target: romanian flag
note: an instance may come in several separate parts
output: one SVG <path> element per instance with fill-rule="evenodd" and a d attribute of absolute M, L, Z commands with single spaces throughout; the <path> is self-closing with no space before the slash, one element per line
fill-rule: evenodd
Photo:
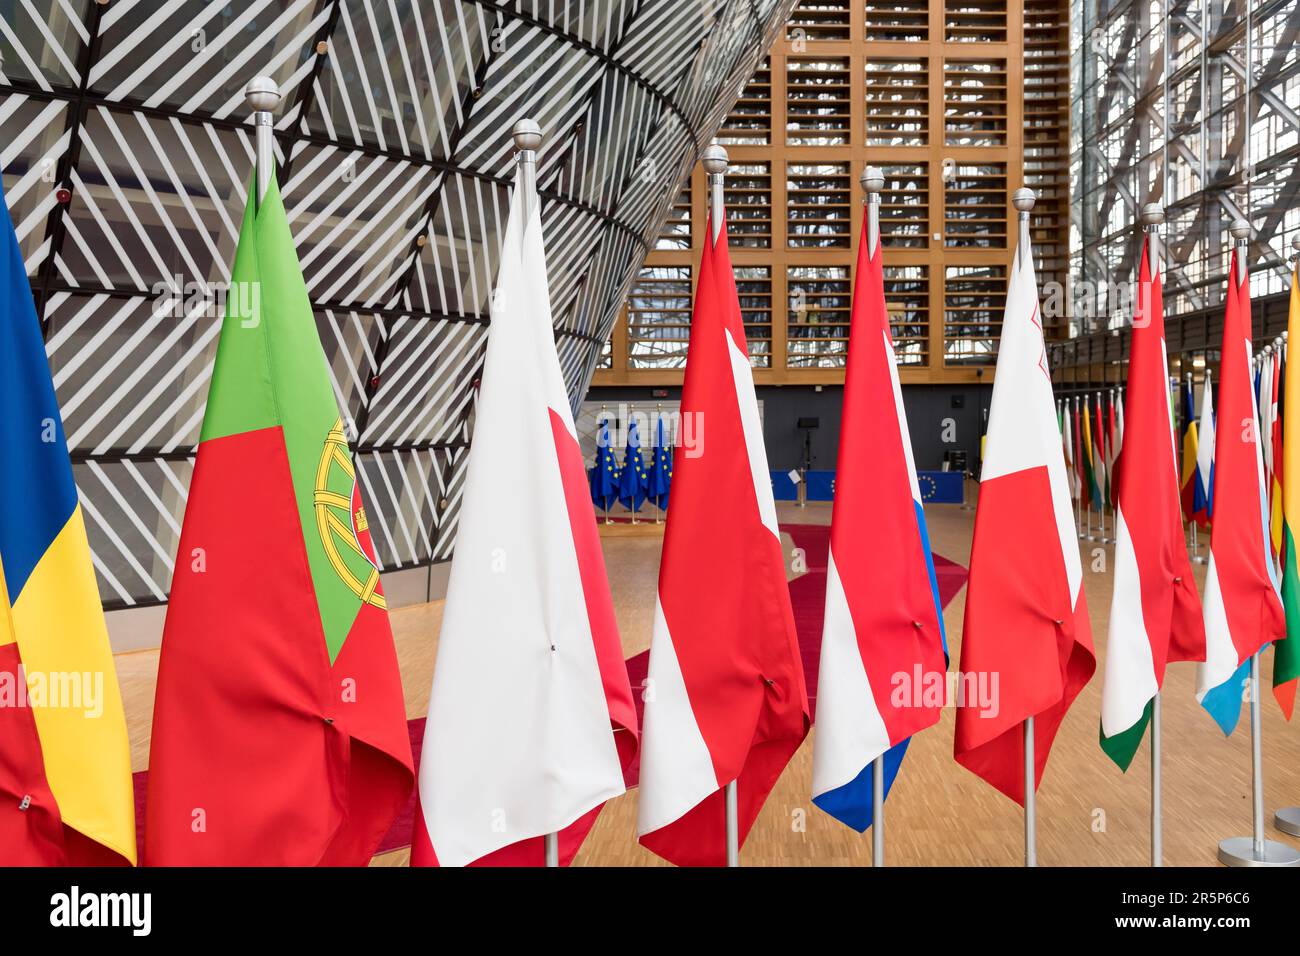
<path fill-rule="evenodd" d="M 0 198 L 3 287 L 0 294 L 0 436 L 0 499 L 8 504 L 0 529 L 0 865 L 103 865 L 135 862 L 135 835 L 129 745 L 118 684 L 60 414 L 24 264 L 7 208 Z"/>
<path fill-rule="evenodd" d="M 190 487 L 161 650 L 151 745 L 145 857 L 150 865 L 365 865 L 415 785 L 398 665 L 368 519 L 278 187 L 273 176 L 260 203 L 250 194 L 234 259 L 230 291 Z"/>
<path fill-rule="evenodd" d="M 1297 682 L 1300 677 L 1300 560 L 1297 556 L 1296 539 L 1300 532 L 1300 462 L 1286 464 L 1290 458 L 1300 457 L 1300 365 L 1294 369 L 1286 361 L 1282 389 L 1282 454 L 1275 464 L 1281 479 L 1282 521 L 1282 593 L 1285 612 L 1286 638 L 1275 643 L 1272 681 L 1274 693 L 1288 720 L 1293 711 Z M 1300 262 L 1292 275 L 1287 341 L 1300 341 Z"/>

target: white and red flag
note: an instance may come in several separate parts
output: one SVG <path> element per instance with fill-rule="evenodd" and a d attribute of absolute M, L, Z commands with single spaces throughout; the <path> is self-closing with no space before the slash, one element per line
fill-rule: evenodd
<path fill-rule="evenodd" d="M 860 832 L 872 825 L 873 761 L 884 754 L 884 792 L 887 796 L 911 736 L 939 721 L 943 695 L 922 696 L 923 688 L 945 687 L 946 651 L 941 606 L 898 376 L 884 292 L 881 243 L 869 250 L 868 230 L 864 222 L 855 279 L 827 577 L 826 601 L 817 698 L 817 729 L 814 736 L 813 799 L 817 806 Z M 899 678 L 907 681 L 912 692 L 899 695 Z"/>
<path fill-rule="evenodd" d="M 1202 613 L 1183 533 L 1177 445 L 1173 431 L 1160 269 L 1152 260 L 1149 238 L 1142 251 L 1127 384 L 1127 416 L 1123 465 L 1115 475 L 1116 542 L 1113 591 L 1104 674 L 1100 747 L 1122 769 L 1127 769 L 1149 723 L 1152 699 L 1160 690 L 1168 661 L 1200 661 L 1205 659 L 1205 636 Z"/>
<path fill-rule="evenodd" d="M 1228 735 L 1239 719 L 1248 659 L 1268 642 L 1286 637 L 1285 618 L 1269 542 L 1267 503 L 1258 413 L 1252 373 L 1252 329 L 1249 275 L 1238 276 L 1239 249 L 1234 249 L 1230 265 L 1223 331 L 1212 478 L 1213 523 L 1203 603 L 1206 641 L 1206 661 L 1198 670 L 1197 699 Z"/>
<path fill-rule="evenodd" d="M 645 698 L 638 818 L 639 842 L 660 856 L 679 865 L 723 865 L 726 861 L 725 785 L 737 780 L 739 838 L 742 844 L 773 785 L 809 731 L 808 703 L 744 329 L 728 251 L 725 220 L 714 242 L 706 242 L 697 289 L 681 402 L 682 427 L 694 429 L 695 443 L 677 446 L 673 469 L 673 499 L 665 531 Z"/>
<path fill-rule="evenodd" d="M 954 758 L 1019 804 L 1025 800 L 1023 721 L 1034 716 L 1035 788 L 1041 777 L 1059 724 L 1096 667 L 1090 625 L 1082 584 L 1082 569 L 1061 444 L 1055 421 L 1051 378 L 1045 349 L 1034 268 L 1028 249 L 1021 249 L 1012 268 L 993 389 L 972 548 L 960 662 L 963 688 L 985 686 L 992 696 L 966 694 L 958 702 Z"/>
<path fill-rule="evenodd" d="M 419 775 L 419 794 L 412 853 L 412 865 L 543 865 L 545 835 L 557 831 L 561 865 L 570 862 L 605 801 L 624 792 L 624 772 L 637 750 L 636 717 L 597 532 L 584 464 L 555 347 L 538 202 L 532 182 L 517 172 L 501 256 L 453 562 L 441 628 Z M 529 480 L 519 481 L 519 461 L 529 462 Z"/>

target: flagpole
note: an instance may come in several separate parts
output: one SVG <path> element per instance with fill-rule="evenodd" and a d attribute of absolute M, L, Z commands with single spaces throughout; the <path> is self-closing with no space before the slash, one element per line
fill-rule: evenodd
<path fill-rule="evenodd" d="M 1036 867 L 1036 817 L 1034 716 L 1029 714 L 1024 721 L 1024 792 L 1025 866 Z M 1030 242 L 1030 212 L 1034 206 L 1036 197 L 1031 189 L 1024 187 L 1016 190 L 1013 196 L 1013 204 L 1018 212 L 1019 226 L 1016 259 L 1018 267 L 1022 267 L 1032 254 Z"/>
<path fill-rule="evenodd" d="M 1191 527 L 1191 536 L 1190 549 L 1192 562 L 1197 560 L 1198 541 L 1194 507 L 1196 487 L 1199 481 L 1196 470 L 1194 465 L 1192 479 L 1194 485 L 1192 493 L 1193 499 L 1193 516 L 1188 520 Z M 1187 391 L 1192 397 L 1194 403 L 1194 386 L 1193 373 L 1189 371 L 1185 374 Z M 1189 426 L 1189 422 L 1183 422 L 1181 432 L 1185 433 Z M 1178 454 L 1180 458 L 1183 453 L 1181 441 L 1178 445 Z M 1181 467 L 1180 469 L 1180 482 L 1181 480 Z"/>
<path fill-rule="evenodd" d="M 1087 539 L 1083 526 L 1084 504 L 1083 505 L 1085 491 L 1084 486 L 1083 464 L 1081 459 L 1082 451 L 1082 440 L 1080 422 L 1075 420 L 1074 425 L 1075 436 L 1077 440 L 1075 457 L 1076 483 L 1078 487 L 1078 495 L 1076 501 L 1076 525 L 1077 537 L 1081 540 Z M 1074 413 L 1075 419 L 1079 418 L 1079 397 L 1076 393 L 1073 397 Z"/>
<path fill-rule="evenodd" d="M 1252 748 L 1252 774 L 1253 832 L 1251 837 L 1232 837 L 1219 842 L 1218 861 L 1230 867 L 1300 866 L 1300 852 L 1280 842 L 1266 839 L 1264 832 L 1264 821 L 1259 662 L 1259 651 L 1251 655 L 1249 682 L 1251 742 Z M 1239 285 L 1247 279 L 1247 252 L 1250 230 L 1249 223 L 1243 219 L 1233 220 L 1230 230 L 1236 245 L 1236 281 Z"/>
<path fill-rule="evenodd" d="M 542 142 L 540 125 L 532 118 L 523 118 L 514 124 L 512 135 L 516 150 L 516 164 L 520 173 L 519 200 L 525 223 L 531 218 L 536 200 L 536 153 Z M 549 867 L 559 867 L 558 833 L 546 833 L 544 837 L 544 866 Z"/>
<path fill-rule="evenodd" d="M 281 101 L 281 93 L 275 81 L 269 77 L 257 76 L 247 84 L 244 91 L 246 103 L 251 110 L 255 134 L 255 155 L 256 201 L 260 204 L 269 186 L 274 167 L 274 154 L 273 135 L 274 125 L 273 112 Z"/>
<path fill-rule="evenodd" d="M 884 755 L 880 754 L 872 763 L 872 867 L 883 867 L 885 863 L 884 784 Z M 883 171 L 876 167 L 867 165 L 860 177 L 860 182 L 866 194 L 866 240 L 868 247 L 868 255 L 874 255 L 880 241 L 880 225 L 879 220 L 881 196 L 884 184 Z"/>
<path fill-rule="evenodd" d="M 725 175 L 728 167 L 728 153 L 715 139 L 702 153 L 702 163 L 708 176 L 710 220 L 710 243 L 716 245 L 722 226 L 725 213 L 724 186 Z M 736 781 L 732 780 L 725 785 L 726 841 L 726 866 L 739 867 L 738 798 Z"/>
<path fill-rule="evenodd" d="M 1151 867 L 1163 867 L 1162 812 L 1162 779 L 1161 694 L 1158 688 L 1151 701 L 1150 736 L 1151 780 Z M 1141 208 L 1141 220 L 1146 234 L 1148 262 L 1152 279 L 1163 281 L 1163 264 L 1160 227 L 1165 220 L 1164 208 L 1158 203 L 1148 203 Z M 1142 308 L 1150 307 L 1147 302 Z"/>

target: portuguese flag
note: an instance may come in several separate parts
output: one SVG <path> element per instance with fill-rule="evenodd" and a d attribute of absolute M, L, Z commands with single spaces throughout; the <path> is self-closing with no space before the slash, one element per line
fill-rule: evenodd
<path fill-rule="evenodd" d="M 227 303 L 175 568 L 162 646 L 153 723 L 144 860 L 151 865 L 365 865 L 412 790 L 414 777 L 399 670 L 374 551 L 345 433 L 277 184 L 273 178 L 259 205 L 251 188 L 233 266 Z"/>
<path fill-rule="evenodd" d="M 1282 412 L 1283 448 L 1281 461 L 1276 466 L 1282 477 L 1282 592 L 1286 621 L 1286 639 L 1275 642 L 1272 690 L 1289 721 L 1293 711 L 1297 682 L 1300 677 L 1300 569 L 1297 557 L 1296 538 L 1300 531 L 1300 462 L 1290 461 L 1300 455 L 1300 362 L 1284 362 L 1286 380 L 1281 389 L 1285 406 Z M 1300 263 L 1293 271 L 1290 299 L 1287 342 L 1300 342 Z"/>

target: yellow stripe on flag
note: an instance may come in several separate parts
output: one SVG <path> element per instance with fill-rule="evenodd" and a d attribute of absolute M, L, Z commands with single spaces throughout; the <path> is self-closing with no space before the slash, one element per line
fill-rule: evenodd
<path fill-rule="evenodd" d="M 0 560 L 0 648 L 15 642 L 16 638 L 14 627 L 10 611 L 6 580 L 4 575 L 3 562 Z"/>
<path fill-rule="evenodd" d="M 79 505 L 33 570 L 13 608 L 12 623 L 30 688 L 35 680 L 45 680 L 47 699 L 31 706 L 44 758 L 45 776 L 65 824 L 136 863 L 136 848 L 130 756 L 123 707 L 81 511 Z M 76 699 L 63 695 L 76 686 L 83 688 Z M 64 693 L 54 700 L 55 679 Z"/>

